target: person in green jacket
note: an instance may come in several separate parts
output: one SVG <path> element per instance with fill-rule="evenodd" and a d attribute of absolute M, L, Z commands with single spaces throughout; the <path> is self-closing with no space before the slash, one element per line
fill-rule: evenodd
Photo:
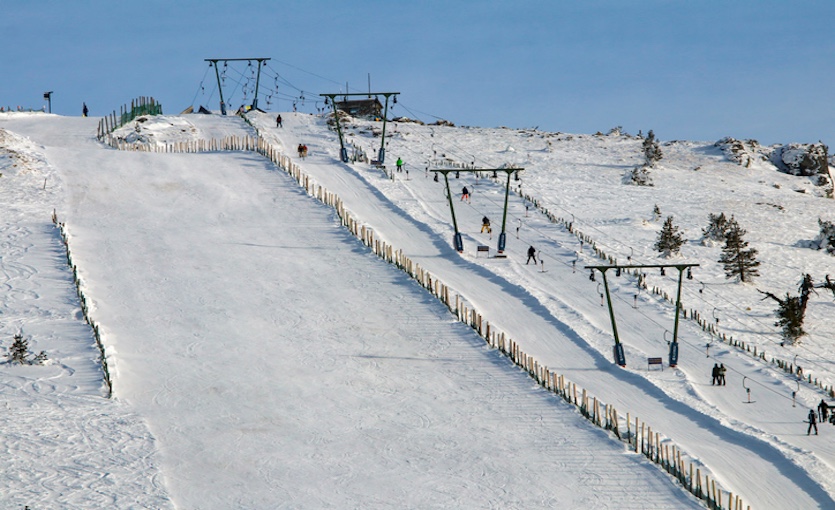
<path fill-rule="evenodd" d="M 401 172 L 403 168 L 403 160 L 400 158 L 398 158 L 396 162 L 396 167 L 398 172 Z"/>

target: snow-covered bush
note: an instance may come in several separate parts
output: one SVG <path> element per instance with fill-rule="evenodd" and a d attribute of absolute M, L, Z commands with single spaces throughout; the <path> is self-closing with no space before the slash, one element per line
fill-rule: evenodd
<path fill-rule="evenodd" d="M 702 229 L 703 236 L 700 244 L 707 246 L 718 243 L 724 243 L 726 239 L 726 235 L 729 225 L 727 217 L 722 213 L 716 215 L 711 213 L 709 216 L 709 224 L 707 228 Z"/>
<path fill-rule="evenodd" d="M 818 222 L 820 227 L 820 231 L 817 238 L 810 243 L 810 247 L 819 250 L 824 250 L 830 254 L 835 255 L 835 223 L 818 219 Z"/>
<path fill-rule="evenodd" d="M 749 167 L 753 161 L 762 160 L 767 159 L 762 152 L 763 149 L 756 140 L 749 140 L 743 141 L 735 139 L 731 137 L 724 137 L 713 145 L 721 150 L 728 160 L 742 166 Z"/>
<path fill-rule="evenodd" d="M 622 182 L 625 184 L 629 184 L 641 186 L 654 186 L 650 173 L 650 167 L 645 165 L 634 168 L 623 175 Z"/>
<path fill-rule="evenodd" d="M 404 123 L 412 123 L 420 125 L 426 125 L 423 121 L 406 117 L 400 116 L 402 117 L 396 117 L 392 119 L 391 120 L 395 122 Z"/>

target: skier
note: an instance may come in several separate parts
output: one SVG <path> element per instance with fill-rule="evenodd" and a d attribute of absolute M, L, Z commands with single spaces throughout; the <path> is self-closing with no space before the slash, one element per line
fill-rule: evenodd
<path fill-rule="evenodd" d="M 297 149 L 299 157 L 301 158 L 303 155 L 303 145 L 301 144 L 299 144 Z"/>
<path fill-rule="evenodd" d="M 807 429 L 807 435 L 810 435 L 812 429 L 814 428 L 815 432 L 815 435 L 818 435 L 818 431 L 816 423 L 816 419 L 817 417 L 814 409 L 810 409 L 808 416 L 808 421 L 809 425 Z"/>
<path fill-rule="evenodd" d="M 492 232 L 490 225 L 490 221 L 485 215 L 482 220 L 482 224 L 481 233 L 485 233 L 485 229 L 488 233 Z"/>
<path fill-rule="evenodd" d="M 465 185 L 462 190 L 462 195 L 461 200 L 463 201 L 465 200 L 469 202 L 469 191 Z"/>
<path fill-rule="evenodd" d="M 398 158 L 396 162 L 396 167 L 398 172 L 401 172 L 403 168 L 403 160 L 400 158 Z"/>
<path fill-rule="evenodd" d="M 720 364 L 719 371 L 719 384 L 724 386 L 726 383 L 725 377 L 726 369 L 724 366 L 724 364 Z"/>
<path fill-rule="evenodd" d="M 719 369 L 720 371 L 718 364 L 715 363 L 713 368 L 712 371 L 712 385 L 716 385 L 719 384 Z"/>
<path fill-rule="evenodd" d="M 530 246 L 527 252 L 528 257 L 526 263 L 527 266 L 531 260 L 532 258 L 536 266 L 537 261 L 535 253 L 536 253 L 536 249 L 532 246 Z"/>
<path fill-rule="evenodd" d="M 86 102 L 84 102 L 82 111 L 83 117 L 87 117 L 89 112 Z"/>
<path fill-rule="evenodd" d="M 822 423 L 826 421 L 827 421 L 828 414 L 828 410 L 829 406 L 828 405 L 825 401 L 826 400 L 822 399 L 818 406 L 818 410 L 821 424 Z"/>
<path fill-rule="evenodd" d="M 279 127 L 283 127 L 281 114 L 278 114 L 276 120 L 276 126 Z"/>

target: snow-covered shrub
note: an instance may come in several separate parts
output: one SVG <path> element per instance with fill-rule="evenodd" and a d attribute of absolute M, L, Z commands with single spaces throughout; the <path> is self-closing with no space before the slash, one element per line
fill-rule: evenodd
<path fill-rule="evenodd" d="M 707 228 L 702 229 L 703 236 L 700 244 L 707 246 L 718 243 L 724 243 L 726 239 L 726 235 L 729 225 L 727 217 L 722 213 L 716 215 L 711 213 L 709 216 L 709 224 Z"/>
<path fill-rule="evenodd" d="M 818 219 L 818 222 L 820 227 L 820 231 L 817 238 L 810 243 L 810 247 L 819 250 L 824 250 L 830 254 L 835 255 L 835 223 Z"/>
<path fill-rule="evenodd" d="M 340 125 L 345 125 L 350 123 L 354 120 L 349 114 L 341 110 L 337 110 L 337 114 L 339 118 Z M 334 119 L 333 111 L 327 115 L 327 122 L 326 120 L 328 126 L 335 127 L 336 123 Z"/>
<path fill-rule="evenodd" d="M 753 161 L 766 159 L 762 152 L 762 148 L 756 140 L 749 140 L 743 141 L 735 139 L 731 137 L 724 137 L 713 145 L 721 150 L 728 160 L 742 166 L 749 167 Z"/>
<path fill-rule="evenodd" d="M 395 122 L 406 123 L 414 123 L 420 125 L 424 125 L 426 124 L 422 121 L 417 119 L 412 119 L 408 117 L 396 117 L 392 119 L 391 120 Z"/>
<path fill-rule="evenodd" d="M 622 182 L 625 184 L 629 184 L 641 186 L 654 186 L 650 173 L 651 166 L 645 165 L 634 168 L 623 175 Z"/>

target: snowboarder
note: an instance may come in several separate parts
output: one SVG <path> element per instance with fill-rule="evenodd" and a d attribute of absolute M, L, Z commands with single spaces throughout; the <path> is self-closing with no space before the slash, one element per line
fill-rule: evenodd
<path fill-rule="evenodd" d="M 401 172 L 403 169 L 403 160 L 400 158 L 398 158 L 396 162 L 396 168 L 398 172 Z"/>
<path fill-rule="evenodd" d="M 822 399 L 818 406 L 818 410 L 821 424 L 822 423 L 826 421 L 827 421 L 828 414 L 828 410 L 829 406 L 828 405 L 825 401 L 826 400 Z"/>
<path fill-rule="evenodd" d="M 492 232 L 490 225 L 490 221 L 485 215 L 482 220 L 482 224 L 481 233 L 485 233 L 485 229 L 488 233 Z"/>
<path fill-rule="evenodd" d="M 810 409 L 808 416 L 808 420 L 809 425 L 807 429 L 807 435 L 809 435 L 814 427 L 815 435 L 818 435 L 818 431 L 816 423 L 816 419 L 817 417 L 814 409 Z"/>
<path fill-rule="evenodd" d="M 713 368 L 712 371 L 712 385 L 716 385 L 719 384 L 720 379 L 719 378 L 719 372 L 720 370 L 718 364 L 715 363 Z"/>
<path fill-rule="evenodd" d="M 532 246 L 530 246 L 527 252 L 528 257 L 526 263 L 527 266 L 531 260 L 533 260 L 536 266 L 537 261 L 536 256 L 536 249 Z"/>
<path fill-rule="evenodd" d="M 276 120 L 276 126 L 279 127 L 283 127 L 282 118 L 280 114 L 278 114 Z"/>
<path fill-rule="evenodd" d="M 719 371 L 719 384 L 724 386 L 725 384 L 726 386 L 726 381 L 725 377 L 726 369 L 724 366 L 724 364 L 720 364 Z"/>
<path fill-rule="evenodd" d="M 469 191 L 467 187 L 465 186 L 464 188 L 463 186 L 461 200 L 463 201 L 465 200 L 469 202 Z"/>
<path fill-rule="evenodd" d="M 82 111 L 83 117 L 87 117 L 89 112 L 86 102 L 84 102 Z"/>

